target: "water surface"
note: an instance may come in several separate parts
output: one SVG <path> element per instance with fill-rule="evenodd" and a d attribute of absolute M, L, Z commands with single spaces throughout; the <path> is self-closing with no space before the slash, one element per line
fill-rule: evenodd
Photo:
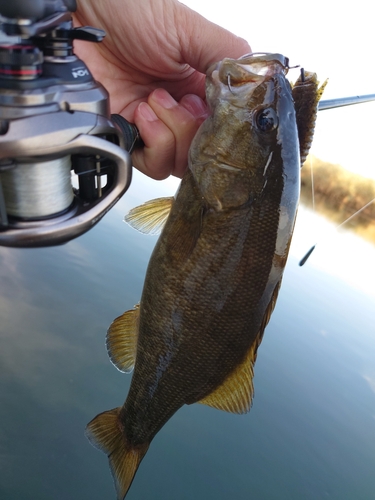
<path fill-rule="evenodd" d="M 278 303 L 259 350 L 255 371 L 255 398 L 251 412 L 244 416 L 232 415 L 200 405 L 185 406 L 171 419 L 155 438 L 140 468 L 127 499 L 132 500 L 228 500 L 294 500 L 307 499 L 367 500 L 375 498 L 375 302 L 374 271 L 375 247 L 350 233 L 334 233 L 329 222 L 301 207 L 290 257 Z M 89 233 L 63 246 L 44 249 L 0 249 L 0 499 L 17 500 L 115 499 L 115 495 L 106 457 L 91 446 L 83 435 L 85 425 L 99 412 L 121 405 L 128 391 L 131 376 L 119 373 L 109 362 L 104 343 L 106 329 L 114 318 L 138 302 L 149 257 L 156 239 L 136 232 L 122 222 L 124 212 L 142 201 L 167 194 L 175 189 L 173 182 L 158 183 L 137 175 L 130 190 L 112 211 Z M 304 268 L 298 268 L 298 261 L 316 239 L 319 245 Z"/>

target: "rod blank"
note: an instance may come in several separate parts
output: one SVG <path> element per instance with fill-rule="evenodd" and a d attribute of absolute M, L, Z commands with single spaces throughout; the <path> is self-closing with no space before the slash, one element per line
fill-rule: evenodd
<path fill-rule="evenodd" d="M 363 103 L 373 101 L 375 100 L 375 94 L 370 94 L 366 95 L 338 98 L 319 101 L 318 110 L 332 109 L 334 108 Z"/>

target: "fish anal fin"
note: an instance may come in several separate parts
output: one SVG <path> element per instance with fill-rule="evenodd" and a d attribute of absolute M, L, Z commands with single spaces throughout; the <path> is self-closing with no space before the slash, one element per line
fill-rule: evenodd
<path fill-rule="evenodd" d="M 129 211 L 124 220 L 135 229 L 136 229 L 145 234 L 159 234 L 167 219 L 174 201 L 174 197 L 162 197 L 164 198 L 159 198 L 148 201 L 141 205 L 134 208 Z"/>
<path fill-rule="evenodd" d="M 274 289 L 273 294 L 264 314 L 260 329 L 245 358 L 242 363 L 235 368 L 220 386 L 207 396 L 197 402 L 222 410 L 232 413 L 241 414 L 247 413 L 250 410 L 254 393 L 253 381 L 254 371 L 254 365 L 256 360 L 257 350 L 262 340 L 263 336 L 264 330 L 269 321 L 277 300 L 278 293 L 281 285 L 281 278 Z"/>
<path fill-rule="evenodd" d="M 85 434 L 93 446 L 107 454 L 117 493 L 117 500 L 123 500 L 127 492 L 130 487 L 140 463 L 148 449 L 150 443 L 145 443 L 135 446 L 129 444 L 123 431 L 121 423 L 119 419 L 121 408 L 116 408 L 97 415 L 87 426 Z"/>
<path fill-rule="evenodd" d="M 232 413 L 241 414 L 247 413 L 250 410 L 254 391 L 253 386 L 253 367 L 256 357 L 256 350 L 258 343 L 254 342 L 247 354 L 244 360 L 226 379 L 223 383 L 210 394 L 198 402 L 212 407 L 218 409 Z"/>
<path fill-rule="evenodd" d="M 134 309 L 127 311 L 113 321 L 107 332 L 106 341 L 107 351 L 112 363 L 122 372 L 129 373 L 133 370 L 135 362 L 138 335 L 139 315 L 139 303 Z"/>

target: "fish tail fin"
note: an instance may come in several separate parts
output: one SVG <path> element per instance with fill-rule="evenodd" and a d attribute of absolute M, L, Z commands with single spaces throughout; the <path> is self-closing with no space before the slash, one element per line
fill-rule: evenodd
<path fill-rule="evenodd" d="M 131 484 L 140 463 L 148 449 L 149 443 L 133 446 L 129 443 L 123 430 L 121 422 L 119 418 L 121 408 L 116 408 L 97 415 L 87 426 L 85 434 L 93 446 L 107 454 L 117 493 L 117 499 L 122 500 L 124 499 Z"/>

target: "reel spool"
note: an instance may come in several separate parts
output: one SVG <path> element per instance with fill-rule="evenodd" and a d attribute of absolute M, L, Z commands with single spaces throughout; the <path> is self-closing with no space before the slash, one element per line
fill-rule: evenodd
<path fill-rule="evenodd" d="M 8 216 L 26 220 L 40 219 L 47 218 L 56 214 L 62 213 L 70 207 L 73 201 L 74 195 L 71 185 L 70 176 L 71 163 L 70 156 L 66 156 L 59 159 L 36 163 L 20 163 L 5 171 L 1 174 L 2 188 L 4 199 L 4 204 L 6 209 L 3 219 Z"/>

